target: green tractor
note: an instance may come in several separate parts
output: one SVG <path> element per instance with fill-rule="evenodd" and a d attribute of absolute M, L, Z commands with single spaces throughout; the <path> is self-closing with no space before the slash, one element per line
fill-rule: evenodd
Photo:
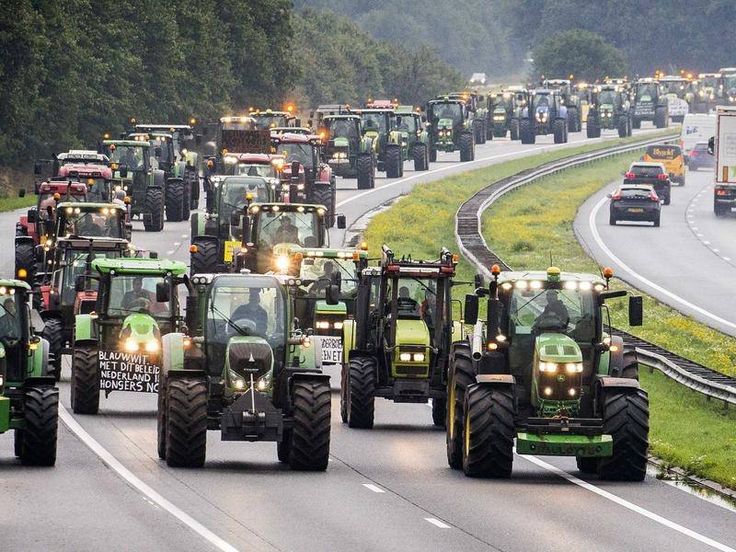
<path fill-rule="evenodd" d="M 635 81 L 631 87 L 630 92 L 632 99 L 632 125 L 634 129 L 640 129 L 642 121 L 652 121 L 656 128 L 666 128 L 669 124 L 669 102 L 665 90 L 658 80 L 650 78 L 645 78 Z"/>
<path fill-rule="evenodd" d="M 94 279 L 97 285 L 96 311 L 75 316 L 74 342 L 72 352 L 71 403 L 74 412 L 80 414 L 97 414 L 102 390 L 107 397 L 113 391 L 158 393 L 162 337 L 171 332 L 181 331 L 183 321 L 179 314 L 177 286 L 188 283 L 185 264 L 156 258 L 99 258 L 92 261 L 91 267 L 96 276 L 79 275 L 75 287 L 79 293 L 91 288 Z"/>
<path fill-rule="evenodd" d="M 471 161 L 475 158 L 475 143 L 474 136 L 473 115 L 465 101 L 461 99 L 452 99 L 447 96 L 427 101 L 426 110 L 429 126 L 430 162 L 436 162 L 438 150 L 451 153 L 459 150 L 461 163 Z"/>
<path fill-rule="evenodd" d="M 227 272 L 233 261 L 233 252 L 235 248 L 240 248 L 242 240 L 243 216 L 247 207 L 251 202 L 262 203 L 272 203 L 279 193 L 280 184 L 276 179 L 254 176 L 212 176 L 210 180 L 212 188 L 211 197 L 213 198 L 214 210 L 206 213 L 198 212 L 192 213 L 190 218 L 191 236 L 190 258 L 191 274 L 206 272 Z"/>
<path fill-rule="evenodd" d="M 446 374 L 453 329 L 451 313 L 451 291 L 457 258 L 443 248 L 437 261 L 418 261 L 407 258 L 397 259 L 389 248 L 384 244 L 380 266 L 362 269 L 359 277 L 354 319 L 345 320 L 343 327 L 343 357 L 341 377 L 341 418 L 352 428 L 372 429 L 374 421 L 375 397 L 381 397 L 399 403 L 426 403 L 432 398 L 432 417 L 434 425 L 442 427 L 445 423 L 446 387 Z"/>
<path fill-rule="evenodd" d="M 580 132 L 582 129 L 582 115 L 581 111 L 580 98 L 572 84 L 571 80 L 565 79 L 546 79 L 543 84 L 544 88 L 556 90 L 559 94 L 563 104 L 567 110 L 568 126 L 569 132 Z"/>
<path fill-rule="evenodd" d="M 389 136 L 389 143 L 397 143 L 401 145 L 402 158 L 401 163 L 401 174 L 403 174 L 403 160 L 414 160 L 414 171 L 424 171 L 429 169 L 429 137 L 425 123 L 419 111 L 408 105 L 401 105 L 396 107 L 392 123 L 392 129 Z M 387 168 L 387 176 L 391 176 Z M 393 167 L 399 166 L 394 162 Z M 393 170 L 391 174 L 396 174 Z"/>
<path fill-rule="evenodd" d="M 167 185 L 165 172 L 159 168 L 158 162 L 152 145 L 148 141 L 132 140 L 103 140 L 103 147 L 110 160 L 110 166 L 113 172 L 113 182 L 122 187 L 131 199 L 131 216 L 141 216 L 146 231 L 159 231 L 163 230 L 167 193 Z"/>
<path fill-rule="evenodd" d="M 363 136 L 370 139 L 374 145 L 377 162 L 377 171 L 386 172 L 387 178 L 397 178 L 403 176 L 403 161 L 406 157 L 407 147 L 402 145 L 399 133 L 392 132 L 394 117 L 394 112 L 397 104 L 388 100 L 369 100 L 364 108 L 359 110 L 363 125 Z"/>
<path fill-rule="evenodd" d="M 646 473 L 648 441 L 648 398 L 638 381 L 638 365 L 635 351 L 624 350 L 623 339 L 609 334 L 607 300 L 626 295 L 626 291 L 610 290 L 607 283 L 614 273 L 608 268 L 603 271 L 604 278 L 588 274 L 561 273 L 559 268 L 551 267 L 545 272 L 503 272 L 494 264 L 489 286 L 478 285 L 475 294 L 466 296 L 465 323 L 475 326 L 469 339 L 453 343 L 448 377 L 447 404 L 447 455 L 450 466 L 474 477 L 507 477 L 511 476 L 515 439 L 517 454 L 574 456 L 581 473 L 596 473 L 604 479 L 641 481 Z M 642 297 L 629 297 L 629 324 L 636 326 L 642 323 Z M 487 321 L 478 320 L 478 298 L 487 298 Z"/>
<path fill-rule="evenodd" d="M 463 91 L 465 92 L 457 92 L 449 94 L 448 97 L 452 99 L 458 99 L 465 102 L 469 109 L 473 114 L 473 119 L 472 126 L 475 144 L 484 144 L 488 138 L 490 122 L 489 117 L 490 114 L 484 97 L 475 92 Z"/>
<path fill-rule="evenodd" d="M 48 371 L 49 343 L 33 333 L 41 330 L 40 323 L 33 327 L 31 304 L 31 288 L 27 283 L 18 280 L 2 279 L 0 283 L 0 434 L 14 429 L 14 452 L 24 465 L 53 466 L 56 460 L 59 397 L 54 378 Z"/>
<path fill-rule="evenodd" d="M 193 291 L 187 301 L 187 333 L 171 333 L 164 336 L 162 381 L 159 389 L 158 428 L 158 455 L 173 467 L 202 467 L 205 461 L 208 429 L 219 430 L 223 441 L 276 441 L 279 461 L 288 463 L 292 469 L 320 471 L 327 469 L 330 443 L 331 395 L 329 377 L 315 367 L 314 352 L 309 335 L 294 326 L 291 295 L 294 279 L 269 275 L 232 274 L 202 275 L 192 277 Z"/>
<path fill-rule="evenodd" d="M 588 138 L 596 138 L 600 137 L 602 129 L 617 130 L 620 137 L 632 136 L 632 124 L 629 98 L 627 92 L 618 85 L 614 84 L 604 84 L 595 87 L 591 95 L 591 100 L 587 118 L 586 134 Z"/>
<path fill-rule="evenodd" d="M 334 114 L 327 114 L 322 117 L 319 133 L 325 142 L 324 153 L 327 162 L 335 175 L 345 178 L 357 178 L 358 189 L 369 189 L 375 187 L 376 156 L 375 143 L 371 137 L 364 135 L 361 116 L 348 111 L 342 111 Z"/>

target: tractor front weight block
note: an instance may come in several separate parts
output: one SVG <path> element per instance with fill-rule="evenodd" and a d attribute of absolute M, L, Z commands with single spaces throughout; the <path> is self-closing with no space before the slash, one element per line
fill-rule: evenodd
<path fill-rule="evenodd" d="M 250 392 L 245 392 L 232 405 L 223 410 L 221 420 L 221 440 L 226 441 L 281 441 L 283 433 L 283 416 L 282 411 L 274 406 L 269 397 L 257 392 L 255 394 L 255 410 L 253 404 Z"/>

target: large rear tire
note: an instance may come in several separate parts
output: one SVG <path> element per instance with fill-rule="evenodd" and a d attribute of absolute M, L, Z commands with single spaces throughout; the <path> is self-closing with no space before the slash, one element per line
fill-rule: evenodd
<path fill-rule="evenodd" d="M 329 383 L 325 381 L 297 381 L 293 382 L 292 401 L 294 409 L 294 424 L 291 432 L 291 441 L 289 459 L 289 464 L 292 469 L 314 471 L 324 471 L 327 467 L 330 447 L 331 413 L 331 393 Z"/>
<path fill-rule="evenodd" d="M 437 150 L 433 148 L 430 145 L 429 158 L 430 162 L 434 163 L 435 162 L 437 161 Z"/>
<path fill-rule="evenodd" d="M 567 109 L 568 117 L 568 127 L 571 132 L 578 132 L 582 130 L 579 111 L 577 107 L 571 107 Z"/>
<path fill-rule="evenodd" d="M 72 357 L 71 386 L 71 403 L 74 414 L 97 414 L 99 409 L 100 389 L 100 377 L 98 367 L 98 355 L 97 350 L 89 347 L 74 347 Z"/>
<path fill-rule="evenodd" d="M 655 125 L 658 129 L 667 127 L 668 117 L 667 108 L 663 107 L 657 107 L 655 110 Z"/>
<path fill-rule="evenodd" d="M 601 135 L 601 131 L 600 127 L 595 119 L 589 115 L 586 126 L 586 134 L 588 139 L 599 138 Z"/>
<path fill-rule="evenodd" d="M 30 387 L 25 390 L 24 399 L 24 409 L 25 427 L 23 431 L 20 454 L 21 461 L 24 465 L 43 466 L 53 466 L 56 460 L 58 425 L 58 406 L 59 402 L 58 389 L 51 387 Z"/>
<path fill-rule="evenodd" d="M 632 125 L 633 129 L 640 129 L 641 127 L 641 120 L 636 118 L 633 118 L 632 121 Z"/>
<path fill-rule="evenodd" d="M 475 382 L 475 370 L 472 363 L 470 346 L 466 343 L 459 343 L 454 346 L 448 383 L 447 399 L 446 444 L 448 464 L 454 469 L 462 469 L 462 456 L 464 421 L 464 399 L 467 388 Z"/>
<path fill-rule="evenodd" d="M 356 357 L 351 359 L 350 358 L 347 389 L 347 404 L 348 426 L 352 428 L 371 429 L 374 423 L 375 401 L 376 371 L 376 360 L 372 357 Z"/>
<path fill-rule="evenodd" d="M 36 270 L 36 266 L 35 247 L 33 243 L 28 241 L 23 241 L 19 243 L 16 241 L 15 248 L 15 272 L 14 277 L 18 277 L 19 269 L 25 269 L 27 274 L 25 281 L 31 283 L 33 282 Z"/>
<path fill-rule="evenodd" d="M 146 189 L 145 206 L 145 211 L 151 216 L 144 216 L 143 219 L 145 231 L 152 231 L 157 232 L 162 230 L 164 225 L 164 189 L 157 187 L 150 187 Z"/>
<path fill-rule="evenodd" d="M 473 138 L 471 134 L 465 133 L 459 137 L 460 161 L 463 162 L 467 162 L 472 161 L 474 156 L 473 145 Z"/>
<path fill-rule="evenodd" d="M 51 361 L 51 365 L 56 381 L 59 381 L 61 376 L 62 356 L 61 352 L 63 347 L 63 329 L 61 320 L 54 318 L 46 318 L 42 335 L 49 343 L 49 350 Z"/>
<path fill-rule="evenodd" d="M 513 141 L 520 139 L 520 123 L 518 119 L 512 119 L 510 123 L 509 130 L 510 139 Z M 504 135 L 505 137 L 505 132 Z"/>
<path fill-rule="evenodd" d="M 335 214 L 334 210 L 335 196 L 335 188 L 331 185 L 320 185 L 313 187 L 311 198 L 312 203 L 325 206 L 327 213 L 325 217 L 325 224 L 327 228 L 332 228 L 335 223 Z"/>
<path fill-rule="evenodd" d="M 385 160 L 386 178 L 400 178 L 403 173 L 403 161 L 401 153 L 401 148 L 397 146 L 386 146 Z"/>
<path fill-rule="evenodd" d="M 607 480 L 642 481 L 646 473 L 649 424 L 649 415 L 648 398 L 646 392 L 640 389 L 625 390 L 625 391 L 615 389 L 604 394 L 603 401 L 603 433 L 613 436 L 613 453 L 611 457 L 601 458 L 598 467 L 599 477 Z"/>
<path fill-rule="evenodd" d="M 425 171 L 429 169 L 428 155 L 427 150 L 427 146 L 424 144 L 416 144 L 413 149 L 414 171 Z"/>
<path fill-rule="evenodd" d="M 593 474 L 597 473 L 600 458 L 596 457 L 576 457 L 576 461 L 577 467 L 580 472 L 584 474 Z"/>
<path fill-rule="evenodd" d="M 482 120 L 474 120 L 473 124 L 475 143 L 478 144 L 484 144 L 486 141 L 486 134 L 484 126 Z"/>
<path fill-rule="evenodd" d="M 202 467 L 205 461 L 206 453 L 207 409 L 207 387 L 205 381 L 183 378 L 169 381 L 166 388 L 167 417 L 166 424 L 166 461 L 168 466 L 175 467 Z"/>
<path fill-rule="evenodd" d="M 185 185 L 184 180 L 178 179 L 176 180 L 168 180 L 166 187 L 165 208 L 167 221 L 178 222 L 184 220 L 184 205 L 185 195 L 184 191 Z"/>
<path fill-rule="evenodd" d="M 197 240 L 196 237 L 192 244 L 196 246 L 196 252 L 190 252 L 190 275 L 194 275 L 200 273 L 213 273 L 217 271 L 217 267 L 219 263 L 218 246 L 217 242 L 210 240 Z"/>
<path fill-rule="evenodd" d="M 364 189 L 370 189 L 374 187 L 375 177 L 375 168 L 372 156 L 368 154 L 360 154 L 356 162 L 357 168 L 357 188 L 361 190 Z"/>
<path fill-rule="evenodd" d="M 185 181 L 189 190 L 189 207 L 190 211 L 198 209 L 200 191 L 199 178 L 196 169 L 192 168 L 188 168 L 185 174 Z"/>
<path fill-rule="evenodd" d="M 522 144 L 534 144 L 536 139 L 535 130 L 532 122 L 528 119 L 523 119 L 519 121 L 519 133 L 520 139 Z"/>
<path fill-rule="evenodd" d="M 618 132 L 618 136 L 621 138 L 628 136 L 628 120 L 621 116 L 618 120 L 617 128 Z"/>
<path fill-rule="evenodd" d="M 465 399 L 465 415 L 463 446 L 463 470 L 466 476 L 506 478 L 511 475 L 513 459 L 514 421 L 514 400 L 512 388 L 495 387 L 475 384 L 468 387 Z"/>
<path fill-rule="evenodd" d="M 158 457 L 162 460 L 166 460 L 166 434 L 167 424 L 166 411 L 167 407 L 166 400 L 166 383 L 162 376 L 159 381 L 159 387 L 157 401 L 157 451 Z"/>
<path fill-rule="evenodd" d="M 566 121 L 563 119 L 556 119 L 553 123 L 553 127 L 554 143 L 557 144 L 564 143 L 567 141 L 566 130 Z"/>

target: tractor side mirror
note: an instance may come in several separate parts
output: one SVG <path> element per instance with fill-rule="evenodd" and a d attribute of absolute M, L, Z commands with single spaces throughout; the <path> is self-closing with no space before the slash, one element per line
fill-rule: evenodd
<path fill-rule="evenodd" d="M 464 315 L 464 321 L 466 324 L 473 325 L 477 322 L 478 318 L 478 296 L 469 294 L 465 296 Z"/>
<path fill-rule="evenodd" d="M 31 208 L 33 209 L 29 209 L 27 213 L 27 217 L 28 223 L 36 223 L 38 220 L 37 212 L 36 208 Z"/>
<path fill-rule="evenodd" d="M 121 178 L 126 178 L 128 170 L 126 165 L 120 165 L 118 171 Z"/>
<path fill-rule="evenodd" d="M 475 289 L 483 288 L 484 286 L 484 282 L 483 275 L 479 273 L 476 273 L 474 277 L 474 285 Z"/>
<path fill-rule="evenodd" d="M 337 216 L 337 225 L 338 229 L 345 229 L 346 227 L 346 218 L 344 214 L 341 214 Z"/>
<path fill-rule="evenodd" d="M 643 300 L 642 296 L 630 296 L 629 299 L 629 314 L 628 312 L 630 326 L 643 326 Z"/>
<path fill-rule="evenodd" d="M 78 275 L 75 280 L 75 290 L 76 292 L 80 292 L 84 291 L 85 287 L 85 276 L 83 275 Z"/>
<path fill-rule="evenodd" d="M 156 301 L 159 303 L 165 303 L 170 301 L 170 287 L 167 281 L 162 282 L 158 282 L 156 285 Z"/>
<path fill-rule="evenodd" d="M 18 197 L 22 198 L 25 197 L 26 193 L 26 192 L 25 188 L 20 188 L 18 191 Z"/>
<path fill-rule="evenodd" d="M 339 303 L 340 295 L 340 286 L 336 284 L 331 284 L 326 287 L 326 301 L 328 305 L 336 305 Z"/>
<path fill-rule="evenodd" d="M 162 149 L 160 146 L 156 146 L 154 149 L 154 155 L 156 159 L 159 159 L 162 155 Z"/>

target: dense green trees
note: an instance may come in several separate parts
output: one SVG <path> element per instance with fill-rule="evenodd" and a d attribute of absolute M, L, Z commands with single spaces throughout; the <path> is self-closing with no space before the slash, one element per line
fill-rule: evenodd
<path fill-rule="evenodd" d="M 618 76 L 625 75 L 627 71 L 626 59 L 623 52 L 605 42 L 601 35 L 578 29 L 574 29 L 553 35 L 541 42 L 533 51 L 534 66 L 536 73 L 553 78 L 564 78 L 571 73 L 577 79 L 591 82 L 609 76 Z"/>

